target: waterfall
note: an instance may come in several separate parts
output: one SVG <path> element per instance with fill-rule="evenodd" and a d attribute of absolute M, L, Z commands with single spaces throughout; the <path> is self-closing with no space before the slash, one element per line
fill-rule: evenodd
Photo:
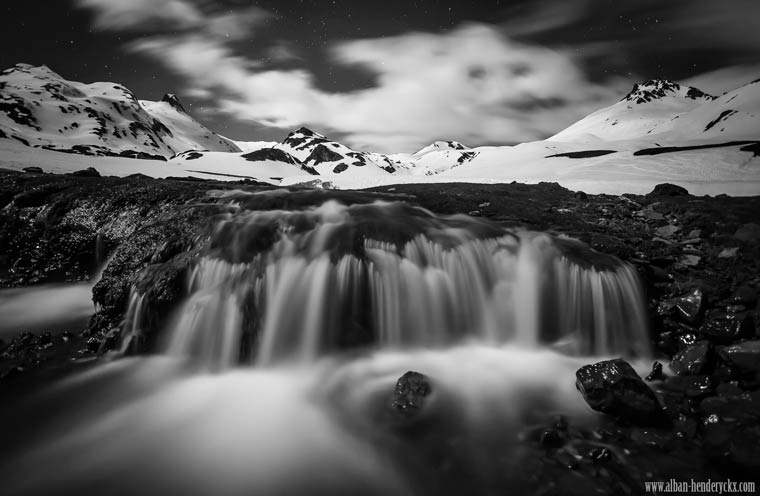
<path fill-rule="evenodd" d="M 459 215 L 446 217 L 402 204 L 381 202 L 348 206 L 332 201 L 306 210 L 236 211 L 219 222 L 204 253 L 190 273 L 188 295 L 166 336 L 166 352 L 189 357 L 210 368 L 227 368 L 246 361 L 262 366 L 283 362 L 310 363 L 329 352 L 355 345 L 370 345 L 380 349 L 439 348 L 467 341 L 493 344 L 514 343 L 528 348 L 555 344 L 572 353 L 642 355 L 648 352 L 645 311 L 637 276 L 631 267 L 609 256 L 597 266 L 582 259 L 584 249 L 576 247 L 569 253 L 549 235 L 530 232 L 511 232 L 481 220 Z M 142 302 L 136 294 L 133 298 L 136 311 Z M 601 255 L 585 249 L 591 260 Z"/>

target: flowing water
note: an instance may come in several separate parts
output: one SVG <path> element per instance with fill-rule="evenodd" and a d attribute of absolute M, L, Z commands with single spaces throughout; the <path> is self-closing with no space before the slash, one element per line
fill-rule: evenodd
<path fill-rule="evenodd" d="M 642 293 L 634 269 L 615 259 L 591 252 L 575 242 L 539 233 L 510 231 L 468 216 L 441 217 L 399 202 L 345 206 L 331 200 L 319 206 L 290 210 L 249 211 L 232 199 L 230 212 L 217 223 L 188 276 L 186 297 L 165 329 L 159 331 L 159 357 L 119 359 L 59 384 L 13 411 L 13 420 L 35 423 L 35 433 L 7 443 L 14 456 L 0 464 L 0 479 L 6 483 L 7 494 L 90 493 L 105 488 L 111 494 L 458 494 L 468 484 L 518 490 L 521 483 L 519 433 L 524 427 L 561 411 L 578 423 L 594 421 L 574 387 L 574 371 L 595 356 L 647 356 L 648 340 Z M 400 426 L 389 406 L 396 379 L 410 369 L 429 376 L 433 390 L 411 432 Z M 125 347 L 146 332 L 150 300 L 134 289 L 123 327 Z"/>

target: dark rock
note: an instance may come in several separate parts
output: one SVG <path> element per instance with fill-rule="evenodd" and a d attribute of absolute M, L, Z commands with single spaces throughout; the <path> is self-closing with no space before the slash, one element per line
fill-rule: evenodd
<path fill-rule="evenodd" d="M 254 162 L 259 161 L 275 161 L 287 163 L 300 166 L 303 163 L 295 157 L 281 149 L 273 148 L 262 148 L 264 149 L 255 150 L 240 156 L 248 161 Z"/>
<path fill-rule="evenodd" d="M 547 429 L 542 432 L 540 439 L 540 442 L 543 447 L 551 449 L 555 449 L 560 447 L 564 445 L 565 441 L 561 433 L 554 429 Z"/>
<path fill-rule="evenodd" d="M 94 178 L 101 177 L 100 173 L 96 169 L 92 167 L 87 167 L 89 168 L 76 171 L 70 173 L 70 175 L 78 177 L 89 177 Z"/>
<path fill-rule="evenodd" d="M 746 305 L 749 307 L 754 307 L 757 302 L 757 291 L 756 291 L 748 286 L 740 286 L 731 296 L 728 302 L 734 305 Z"/>
<path fill-rule="evenodd" d="M 728 344 L 738 340 L 753 337 L 755 333 L 755 324 L 752 315 L 748 313 L 731 313 L 710 318 L 699 330 L 701 334 L 719 343 Z"/>
<path fill-rule="evenodd" d="M 697 375 L 703 373 L 707 368 L 712 357 L 710 343 L 707 341 L 699 341 L 676 354 L 673 358 L 669 366 L 672 371 L 678 375 Z"/>
<path fill-rule="evenodd" d="M 721 358 L 729 364 L 745 372 L 760 372 L 760 340 L 754 340 L 750 341 L 746 341 L 728 346 L 718 348 L 718 353 Z"/>
<path fill-rule="evenodd" d="M 332 172 L 337 174 L 345 171 L 348 169 L 348 165 L 345 163 L 340 163 L 334 167 Z"/>
<path fill-rule="evenodd" d="M 695 325 L 699 323 L 703 317 L 706 306 L 706 299 L 703 291 L 699 288 L 695 288 L 690 292 L 673 300 L 677 318 L 686 324 Z"/>
<path fill-rule="evenodd" d="M 576 191 L 573 196 L 577 199 L 584 200 L 588 199 L 588 195 L 584 192 L 582 191 Z"/>
<path fill-rule="evenodd" d="M 645 424 L 658 423 L 661 419 L 662 411 L 653 392 L 638 375 L 628 362 L 621 359 L 615 359 L 584 366 L 576 372 L 576 386 L 586 401 L 592 409 L 617 417 L 626 419 L 636 423 Z"/>
<path fill-rule="evenodd" d="M 412 371 L 408 371 L 402 376 L 397 381 L 393 395 L 392 407 L 396 411 L 404 416 L 412 416 L 417 414 L 423 406 L 425 397 L 429 395 L 431 391 L 431 386 L 427 377 L 420 373 Z"/>
<path fill-rule="evenodd" d="M 747 223 L 738 228 L 734 235 L 734 238 L 749 243 L 757 243 L 760 239 L 760 225 L 753 223 Z"/>
<path fill-rule="evenodd" d="M 180 102 L 178 98 L 175 94 L 167 93 L 162 97 L 161 101 L 164 102 L 169 103 L 172 107 L 181 112 L 186 113 L 186 110 Z"/>
<path fill-rule="evenodd" d="M 648 196 L 685 196 L 689 195 L 688 190 L 680 186 L 668 183 L 662 183 L 655 186 L 652 192 L 649 193 Z"/>
<path fill-rule="evenodd" d="M 704 375 L 695 375 L 693 376 L 677 376 L 668 378 L 663 384 L 663 388 L 670 391 L 675 391 L 683 394 L 691 398 L 698 398 L 712 393 L 716 386 L 716 381 L 712 376 Z"/>
<path fill-rule="evenodd" d="M 332 150 L 323 144 L 319 144 L 319 145 L 315 147 L 308 157 L 304 160 L 304 164 L 305 163 L 313 162 L 315 166 L 324 162 L 333 162 L 338 161 L 344 159 L 343 155 L 340 154 Z"/>
<path fill-rule="evenodd" d="M 656 361 L 652 364 L 652 369 L 650 373 L 646 378 L 646 381 L 650 381 L 660 380 L 664 378 L 662 362 Z"/>
<path fill-rule="evenodd" d="M 29 167 L 25 167 L 21 170 L 25 171 L 23 172 L 40 174 L 44 173 L 43 169 L 40 167 L 36 166 L 33 166 Z"/>
<path fill-rule="evenodd" d="M 733 293 L 730 299 L 730 303 L 736 305 L 747 305 L 748 307 L 752 307 L 756 304 L 757 300 L 757 291 L 747 286 L 741 286 Z"/>

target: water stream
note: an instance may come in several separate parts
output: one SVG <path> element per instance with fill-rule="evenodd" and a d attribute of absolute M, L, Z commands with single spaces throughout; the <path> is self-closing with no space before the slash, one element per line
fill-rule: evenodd
<path fill-rule="evenodd" d="M 57 384 L 24 405 L 35 433 L 6 443 L 13 456 L 0 463 L 0 477 L 10 494 L 85 494 L 106 488 L 109 494 L 459 494 L 464 488 L 451 481 L 473 481 L 483 487 L 507 486 L 520 495 L 520 449 L 516 434 L 526 426 L 561 411 L 577 423 L 594 422 L 574 387 L 574 370 L 598 356 L 647 356 L 648 342 L 643 298 L 634 269 L 616 259 L 599 255 L 573 242 L 538 233 L 510 231 L 468 216 L 442 217 L 398 202 L 346 206 L 330 200 L 320 206 L 289 210 L 249 211 L 233 201 L 229 214 L 218 222 L 188 276 L 186 298 L 159 337 L 159 356 L 119 359 Z M 388 404 L 396 379 L 410 369 L 427 375 L 434 387 L 416 428 L 425 435 L 412 441 L 396 425 Z M 144 318 L 151 302 L 134 290 L 123 328 L 125 344 L 147 331 Z M 44 466 L 44 477 L 28 476 Z"/>

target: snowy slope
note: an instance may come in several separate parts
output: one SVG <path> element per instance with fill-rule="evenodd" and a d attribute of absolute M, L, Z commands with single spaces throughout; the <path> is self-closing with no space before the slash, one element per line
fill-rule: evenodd
<path fill-rule="evenodd" d="M 548 139 L 548 141 L 589 141 L 602 140 L 609 141 L 634 139 L 669 131 L 678 117 L 712 101 L 714 97 L 705 94 L 696 88 L 686 87 L 664 80 L 651 80 L 634 86 L 631 92 L 624 98 L 615 104 L 595 112 Z"/>
<path fill-rule="evenodd" d="M 129 90 L 119 84 L 100 82 L 85 84 L 66 80 L 45 66 L 34 67 L 26 64 L 19 64 L 0 73 L 0 138 L 12 139 L 30 146 L 90 155 L 115 155 L 163 159 L 189 149 L 209 149 L 223 151 L 240 151 L 235 145 L 213 133 L 182 110 L 180 105 L 169 102 L 139 102 Z"/>

